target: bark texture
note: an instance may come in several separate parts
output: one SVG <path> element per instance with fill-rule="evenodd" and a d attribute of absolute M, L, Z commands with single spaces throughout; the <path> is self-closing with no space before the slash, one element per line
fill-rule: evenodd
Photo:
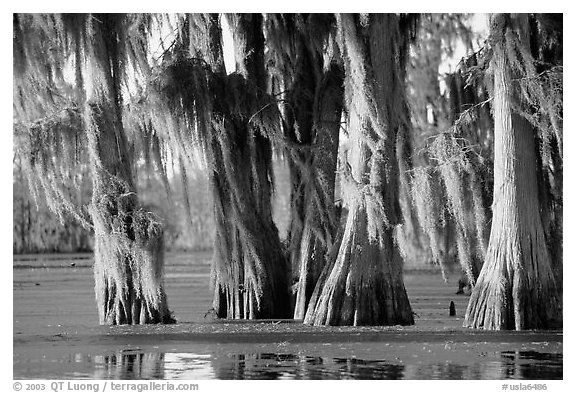
<path fill-rule="evenodd" d="M 128 147 L 122 121 L 120 83 L 120 59 L 118 45 L 118 17 L 111 15 L 102 15 L 94 26 L 93 49 L 96 63 L 100 73 L 100 88 L 89 101 L 85 120 L 88 133 L 88 148 L 90 155 L 93 183 L 92 203 L 89 207 L 96 237 L 94 255 L 95 292 L 101 324 L 125 324 L 170 323 L 174 322 L 168 307 L 163 285 L 163 265 L 162 226 L 153 219 L 153 215 L 140 209 L 135 191 Z"/>
<path fill-rule="evenodd" d="M 292 259 L 297 262 L 292 264 L 298 268 L 298 279 L 294 313 L 294 319 L 303 319 L 311 296 L 318 279 L 324 267 L 327 252 L 334 243 L 338 222 L 334 201 L 335 183 L 343 93 L 343 79 L 342 72 L 339 66 L 333 65 L 323 76 L 322 80 L 314 87 L 316 92 L 315 100 L 306 112 L 312 114 L 314 123 L 312 134 L 314 136 L 313 149 L 304 160 L 302 169 L 307 171 L 302 192 L 300 196 L 303 202 L 303 215 L 299 221 L 304 224 L 299 237 L 295 236 L 291 237 L 291 245 Z"/>
<path fill-rule="evenodd" d="M 495 15 L 492 21 L 491 32 L 494 39 L 494 52 L 491 66 L 493 70 L 494 80 L 493 106 L 495 126 L 494 137 L 494 193 L 492 225 L 486 259 L 472 293 L 465 317 L 465 326 L 490 330 L 517 330 L 547 328 L 557 325 L 560 315 L 558 296 L 539 210 L 537 172 L 537 153 L 534 130 L 528 122 L 516 112 L 519 97 L 515 80 L 519 75 L 514 72 L 508 57 L 510 35 L 517 35 L 521 45 L 529 45 L 527 30 L 527 16 Z"/>
<path fill-rule="evenodd" d="M 307 305 L 318 278 L 324 266 L 325 255 L 333 243 L 338 221 L 334 204 L 335 183 L 340 127 L 343 99 L 343 74 L 341 66 L 330 62 L 324 70 L 323 59 L 311 37 L 300 31 L 296 31 L 290 58 L 294 61 L 293 78 L 290 82 L 285 112 L 286 116 L 284 127 L 287 140 L 286 150 L 289 160 L 291 179 L 291 225 L 289 235 L 289 253 L 295 292 L 294 319 L 303 319 Z"/>
<path fill-rule="evenodd" d="M 224 125 L 220 132 L 219 142 L 215 142 L 215 150 L 223 156 L 216 156 L 214 162 L 216 169 L 211 178 L 215 210 L 216 233 L 212 271 L 214 282 L 214 298 L 213 305 L 217 315 L 222 318 L 239 319 L 274 318 L 288 318 L 289 305 L 286 263 L 276 227 L 272 220 L 270 205 L 271 201 L 269 173 L 261 168 L 270 169 L 270 152 L 265 144 L 252 145 L 248 143 L 249 136 L 245 125 L 231 122 Z M 232 135 L 237 139 L 234 144 L 228 139 Z M 253 165 L 259 165 L 259 170 L 251 171 Z"/>
<path fill-rule="evenodd" d="M 346 85 L 346 101 L 349 113 L 349 135 L 351 147 L 347 157 L 349 169 L 345 197 L 349 211 L 344 231 L 332 252 L 332 257 L 318 281 L 305 317 L 305 323 L 336 325 L 372 325 L 413 324 L 412 311 L 404 288 L 402 272 L 402 260 L 393 234 L 395 226 L 399 224 L 401 215 L 398 199 L 399 191 L 397 153 L 397 135 L 400 122 L 397 110 L 403 107 L 405 101 L 398 51 L 398 20 L 396 15 L 368 15 L 367 20 L 361 21 L 354 15 L 340 15 L 338 21 L 341 46 L 345 55 Z"/>
<path fill-rule="evenodd" d="M 245 99 L 258 104 L 264 95 L 266 79 L 263 56 L 264 50 L 264 38 L 262 34 L 262 16 L 258 14 L 229 15 L 229 21 L 234 33 L 237 68 L 240 73 L 225 76 L 216 64 L 211 65 L 223 82 L 215 86 L 215 99 L 213 113 L 214 138 L 209 146 L 211 150 L 209 154 L 213 171 L 211 178 L 215 210 L 216 234 L 212 271 L 214 296 L 213 306 L 218 317 L 234 319 L 289 318 L 288 276 L 286 259 L 283 253 L 277 229 L 272 219 L 271 201 L 272 183 L 272 147 L 262 130 L 250 123 L 253 115 L 261 112 L 261 107 L 238 102 L 229 107 L 221 103 L 230 101 L 227 96 L 239 92 L 247 93 Z M 210 50 L 221 53 L 220 33 L 214 29 L 210 29 Z M 237 113 L 236 107 L 250 108 L 246 113 Z M 211 54 L 217 59 L 223 56 Z"/>

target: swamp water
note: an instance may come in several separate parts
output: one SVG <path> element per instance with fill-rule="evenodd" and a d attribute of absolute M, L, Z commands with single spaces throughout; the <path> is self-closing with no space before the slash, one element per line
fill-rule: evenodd
<path fill-rule="evenodd" d="M 232 323 L 208 320 L 205 316 L 210 307 L 209 274 L 209 254 L 197 253 L 192 255 L 175 254 L 167 256 L 166 287 L 170 305 L 179 323 L 171 326 L 98 326 L 94 301 L 91 260 L 84 257 L 23 257 L 14 260 L 14 341 L 13 374 L 18 379 L 311 379 L 563 379 L 562 331 L 516 332 L 482 332 L 461 328 L 468 297 L 454 294 L 457 287 L 456 275 L 446 285 L 437 273 L 406 273 L 405 282 L 416 319 L 413 327 L 311 327 L 288 321 Z M 456 317 L 449 317 L 449 301 L 456 303 Z"/>

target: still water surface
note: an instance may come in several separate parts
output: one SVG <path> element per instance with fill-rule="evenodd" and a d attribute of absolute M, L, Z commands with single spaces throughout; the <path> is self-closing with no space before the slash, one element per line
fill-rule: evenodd
<path fill-rule="evenodd" d="M 498 375 L 516 379 L 562 379 L 562 355 L 519 351 L 514 353 L 508 352 L 492 353 L 488 361 L 468 365 L 451 362 L 421 365 L 415 364 L 398 364 L 385 360 L 366 360 L 355 358 L 328 358 L 284 353 L 232 354 L 223 358 L 189 353 L 159 353 L 135 354 L 96 358 L 94 366 L 107 373 L 112 372 L 114 378 L 131 379 L 165 378 L 171 379 L 354 379 L 492 379 Z"/>
<path fill-rule="evenodd" d="M 273 345 L 216 344 L 212 346 L 196 347 L 185 345 L 153 349 L 132 348 L 101 354 L 83 353 L 67 353 L 60 356 L 45 356 L 40 359 L 23 359 L 16 367 L 21 378 L 106 379 L 184 379 L 188 380 L 207 379 L 395 379 L 507 379 L 551 380 L 563 378 L 563 357 L 562 353 L 528 351 L 478 351 L 477 344 L 470 344 L 446 351 L 443 344 L 418 344 L 394 345 L 367 352 L 367 346 L 380 345 L 373 343 L 349 343 L 342 345 L 334 343 L 338 348 L 319 348 L 314 344 L 289 345 L 282 350 Z M 177 351 L 179 346 L 182 352 L 171 352 L 166 350 Z M 269 352 L 275 348 L 277 352 Z"/>
<path fill-rule="evenodd" d="M 209 283 L 209 253 L 189 255 L 168 255 L 166 266 L 166 288 L 170 305 L 180 324 L 160 331 L 152 339 L 144 338 L 153 327 L 123 333 L 122 328 L 110 329 L 98 326 L 93 288 L 91 260 L 37 259 L 14 261 L 14 345 L 13 368 L 14 378 L 84 379 L 532 379 L 563 379 L 562 332 L 540 333 L 506 332 L 484 335 L 462 328 L 462 318 L 469 298 L 455 295 L 457 276 L 447 285 L 438 274 L 406 273 L 405 283 L 412 307 L 417 315 L 415 327 L 393 328 L 393 332 L 407 333 L 400 343 L 385 331 L 374 333 L 370 342 L 366 342 L 366 332 L 351 327 L 344 335 L 327 338 L 331 331 L 313 337 L 304 332 L 290 335 L 290 339 L 247 340 L 226 330 L 235 330 L 253 334 L 255 327 L 241 325 L 228 327 L 212 324 L 203 317 L 211 306 Z M 203 324 L 213 332 L 223 330 L 223 340 L 190 340 L 191 335 L 178 340 L 173 333 L 177 330 L 201 329 Z M 450 332 L 441 338 L 422 339 L 429 332 Z M 452 300 L 456 305 L 457 317 L 448 316 L 448 305 Z M 285 326 L 285 331 L 296 328 L 296 324 Z"/>

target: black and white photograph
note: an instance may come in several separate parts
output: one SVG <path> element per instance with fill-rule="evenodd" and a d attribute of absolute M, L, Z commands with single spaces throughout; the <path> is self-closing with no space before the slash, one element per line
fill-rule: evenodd
<path fill-rule="evenodd" d="M 478 391 L 470 380 L 491 380 L 481 391 L 566 391 L 564 370 L 563 289 L 564 232 L 563 12 L 487 13 L 359 11 L 342 12 L 234 12 L 238 6 L 212 7 L 223 12 L 197 12 L 199 5 L 179 3 L 177 11 L 78 13 L 47 5 L 31 12 L 12 12 L 12 137 L 6 137 L 4 159 L 12 158 L 12 344 L 12 377 L 6 391 L 139 391 L 240 389 L 222 380 L 372 380 L 368 392 L 430 379 L 435 383 L 410 386 L 446 392 Z M 241 385 L 244 389 L 269 390 L 279 385 Z M 325 385 L 287 385 L 304 391 Z M 399 385 L 385 385 L 392 380 L 405 380 Z"/>

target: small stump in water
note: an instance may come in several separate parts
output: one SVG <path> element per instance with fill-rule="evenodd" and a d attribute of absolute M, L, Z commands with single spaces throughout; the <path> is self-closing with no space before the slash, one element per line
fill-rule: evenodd
<path fill-rule="evenodd" d="M 449 311 L 449 315 L 452 316 L 456 316 L 456 312 L 455 305 L 453 301 L 450 302 Z"/>

